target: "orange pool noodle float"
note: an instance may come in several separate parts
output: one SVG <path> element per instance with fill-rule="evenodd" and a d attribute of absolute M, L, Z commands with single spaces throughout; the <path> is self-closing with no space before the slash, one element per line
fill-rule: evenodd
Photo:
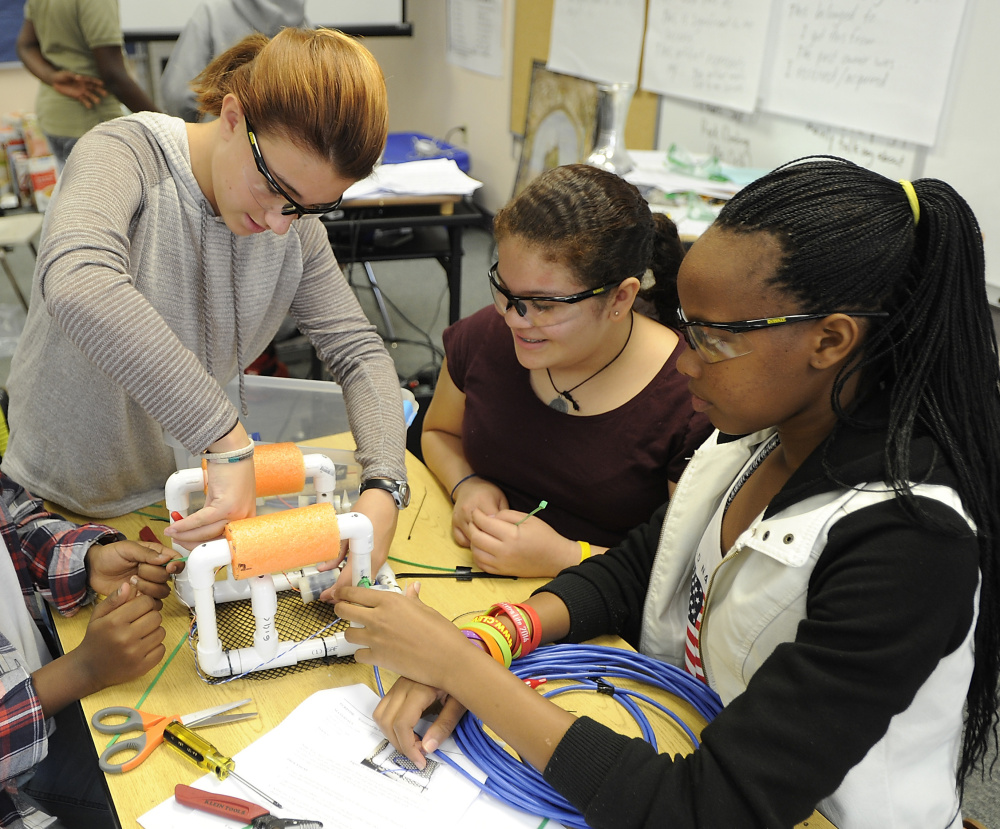
<path fill-rule="evenodd" d="M 339 555 L 340 536 L 336 513 L 331 503 L 321 503 L 230 522 L 224 533 L 231 549 L 233 574 L 236 579 L 246 579 L 256 576 L 297 569 L 307 565 L 335 558 Z"/>
<path fill-rule="evenodd" d="M 256 446 L 253 457 L 257 497 L 267 497 L 301 492 L 305 485 L 305 465 L 303 456 L 299 448 L 293 443 L 264 444 Z M 202 469 L 207 471 L 207 461 L 202 460 Z M 207 478 L 204 485 L 207 492 Z"/>
<path fill-rule="evenodd" d="M 253 456 L 256 484 L 256 496 L 261 497 L 301 492 L 305 485 L 305 468 L 303 455 L 295 444 L 290 442 L 257 446 Z"/>

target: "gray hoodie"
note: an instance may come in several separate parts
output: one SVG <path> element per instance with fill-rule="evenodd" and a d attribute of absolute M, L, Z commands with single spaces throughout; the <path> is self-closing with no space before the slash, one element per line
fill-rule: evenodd
<path fill-rule="evenodd" d="M 396 369 L 374 327 L 368 322 L 333 256 L 325 228 L 316 216 L 302 217 L 282 237 L 270 231 L 237 238 L 214 212 L 192 173 L 185 125 L 181 120 L 157 113 L 140 113 L 95 126 L 77 143 L 46 214 L 27 321 L 12 362 L 9 380 L 11 435 L 2 470 L 35 494 L 90 517 L 113 517 L 162 499 L 164 482 L 174 470 L 174 453 L 164 440 L 169 434 L 195 455 L 234 427 L 239 414 L 221 388 L 266 347 L 288 313 L 312 343 L 342 389 L 363 477 L 405 478 L 405 430 Z"/>
<path fill-rule="evenodd" d="M 205 0 L 194 11 L 172 51 L 161 78 L 162 105 L 167 112 L 191 122 L 199 120 L 196 97 L 188 85 L 213 58 L 252 32 L 260 32 L 271 37 L 284 27 L 305 27 L 305 0 Z"/>

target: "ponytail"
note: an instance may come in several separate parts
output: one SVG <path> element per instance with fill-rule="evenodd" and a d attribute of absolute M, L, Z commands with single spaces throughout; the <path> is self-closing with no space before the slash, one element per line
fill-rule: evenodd
<path fill-rule="evenodd" d="M 888 435 L 884 457 L 887 481 L 901 497 L 902 506 L 927 522 L 912 494 L 910 446 L 916 436 L 930 435 L 955 476 L 962 503 L 975 523 L 980 551 L 981 592 L 975 639 L 976 663 L 967 697 L 968 713 L 959 773 L 962 781 L 987 754 L 991 732 L 996 743 L 1000 670 L 1000 508 L 1000 358 L 986 294 L 982 234 L 969 205 L 947 184 L 930 178 L 903 184 L 838 158 L 816 157 L 786 164 L 740 191 L 723 209 L 715 224 L 734 233 L 768 232 L 782 245 L 783 257 L 772 279 L 774 285 L 797 299 L 802 313 L 828 313 L 841 310 L 882 311 L 889 316 L 868 324 L 861 354 L 837 377 L 831 401 L 840 421 L 855 422 L 855 416 L 840 407 L 841 392 L 851 375 L 859 374 L 859 396 L 888 393 Z"/>

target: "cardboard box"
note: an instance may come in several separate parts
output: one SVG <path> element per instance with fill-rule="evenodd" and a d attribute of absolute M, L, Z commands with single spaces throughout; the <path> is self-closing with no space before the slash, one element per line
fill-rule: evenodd
<path fill-rule="evenodd" d="M 19 146 L 23 146 L 23 142 L 10 142 L 7 154 L 12 182 L 22 205 L 30 204 L 32 195 L 30 171 L 28 165 L 28 158 L 26 152 Z"/>
<path fill-rule="evenodd" d="M 21 133 L 25 143 L 25 149 L 29 158 L 51 156 L 51 149 L 34 113 L 23 113 L 21 119 Z"/>
<path fill-rule="evenodd" d="M 57 166 L 54 156 L 50 155 L 30 157 L 27 160 L 34 203 L 37 211 L 43 212 L 47 209 L 57 182 Z"/>

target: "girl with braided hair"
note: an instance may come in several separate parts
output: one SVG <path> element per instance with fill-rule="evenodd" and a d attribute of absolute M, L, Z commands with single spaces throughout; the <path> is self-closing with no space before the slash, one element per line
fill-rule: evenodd
<path fill-rule="evenodd" d="M 683 260 L 677 281 L 688 349 L 677 361 L 698 411 L 706 413 L 717 430 L 695 454 L 680 480 L 669 505 L 608 553 L 564 571 L 530 598 L 517 621 L 504 611 L 498 619 L 514 636 L 528 618 L 533 640 L 579 642 L 604 633 L 616 633 L 645 653 L 687 668 L 717 691 L 726 707 L 703 731 L 701 746 L 687 757 L 657 756 L 650 746 L 568 713 L 535 693 L 416 597 L 349 590 L 337 612 L 366 626 L 350 630 L 358 661 L 383 665 L 403 675 L 376 710 L 379 725 L 396 746 L 420 766 L 468 707 L 597 827 L 664 826 L 787 827 L 819 810 L 840 829 L 863 827 L 961 827 L 960 786 L 995 742 L 1000 637 L 997 498 L 1000 493 L 1000 360 L 987 303 L 981 230 L 967 204 L 951 187 L 935 179 L 899 183 L 840 159 L 818 156 L 780 167 L 738 193 Z M 421 740 L 412 729 L 425 707 L 437 698 L 445 705 Z"/>

